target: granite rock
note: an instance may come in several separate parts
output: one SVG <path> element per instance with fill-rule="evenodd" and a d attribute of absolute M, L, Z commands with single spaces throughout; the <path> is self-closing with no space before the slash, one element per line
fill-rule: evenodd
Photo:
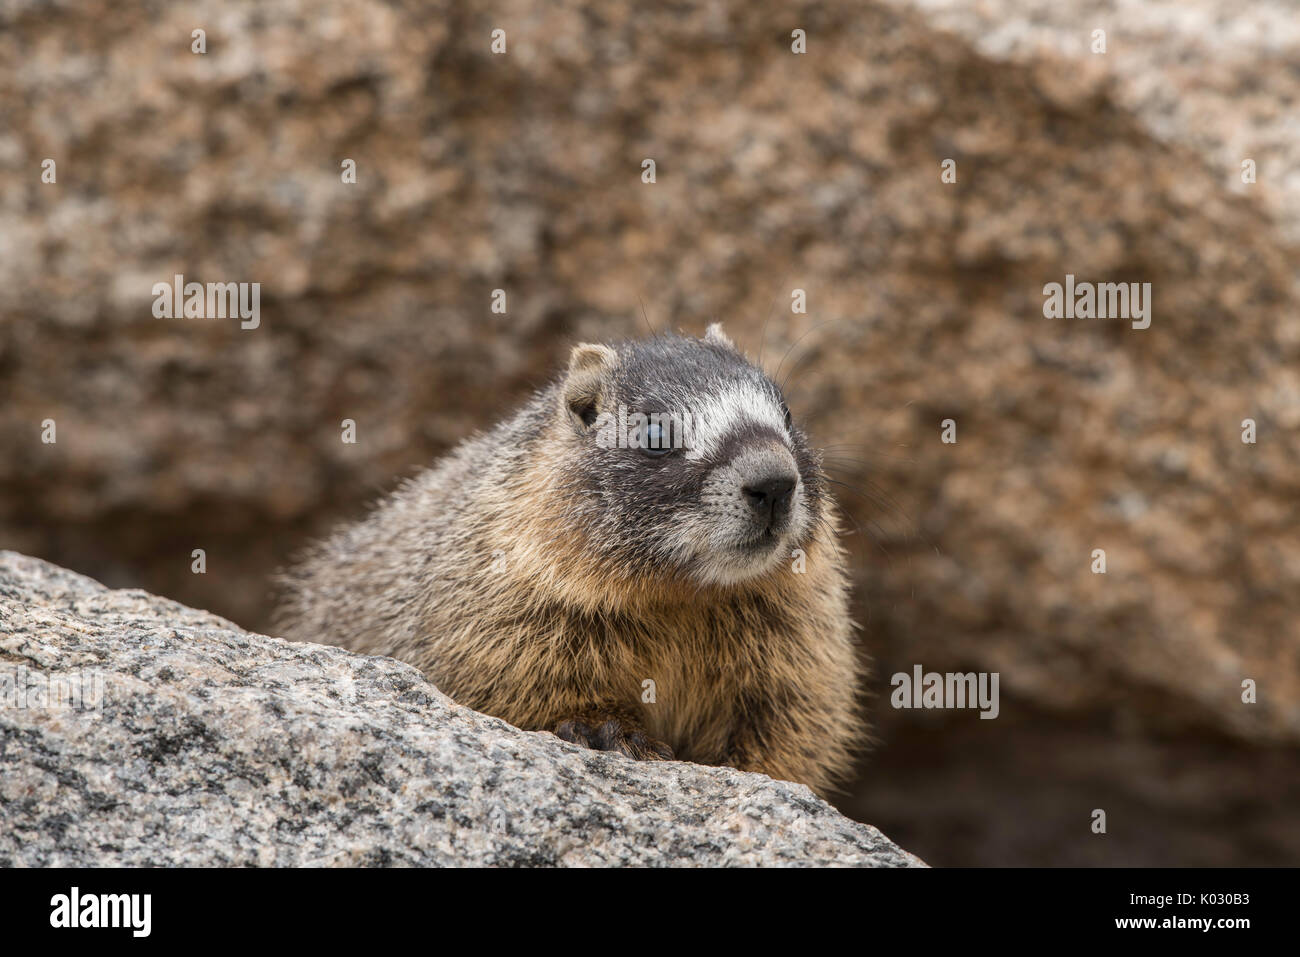
<path fill-rule="evenodd" d="M 17 553 L 0 551 L 0 866 L 388 865 L 921 866 L 871 826 L 853 823 L 801 786 L 762 775 L 681 763 L 640 763 L 575 747 L 548 734 L 521 732 L 504 722 L 458 706 L 405 663 L 249 633 L 223 619 L 138 590 L 110 590 L 87 578 Z"/>

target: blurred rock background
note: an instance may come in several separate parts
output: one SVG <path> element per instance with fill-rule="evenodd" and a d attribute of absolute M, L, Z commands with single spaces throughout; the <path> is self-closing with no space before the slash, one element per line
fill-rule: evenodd
<path fill-rule="evenodd" d="M 552 374 L 575 340 L 645 335 L 647 325 L 698 333 L 713 318 L 781 377 L 842 485 L 865 649 L 873 658 L 879 745 L 840 804 L 933 864 L 1300 864 L 1300 221 L 1300 23 L 1285 3 L 748 2 L 651 5 L 570 0 L 127 3 L 0 0 L 0 543 L 122 586 L 140 586 L 264 630 L 274 569 L 299 547 L 477 429 L 491 425 Z M 889 676 L 912 668 L 1001 673 L 1001 717 L 891 710 Z M 261 282 L 261 328 L 243 331 L 235 320 L 153 319 L 151 286 L 178 273 L 195 282 Z M 1065 278 L 1153 283 L 1153 324 L 1042 318 L 1043 286 Z M 207 550 L 207 575 L 190 574 L 191 549 Z M 1108 834 L 1090 833 L 1092 809 L 1107 809 Z M 938 441 L 945 417 L 958 421 L 957 445 Z M 1090 573 L 1092 549 L 1106 549 L 1108 574 Z M 1242 419 L 1257 420 L 1258 444 L 1240 442 Z M 1258 681 L 1258 704 L 1241 703 L 1242 679 Z M 339 441 L 342 419 L 357 421 L 357 445 Z M 57 445 L 40 443 L 43 419 L 57 420 Z M 808 314 L 791 313 L 793 288 L 807 290 Z M 507 54 L 490 53 L 491 30 L 506 30 Z M 490 312 L 494 288 L 507 290 L 508 314 Z M 657 161 L 657 183 L 641 183 L 642 159 Z M 807 31 L 807 54 L 791 53 L 793 29 Z M 41 183 L 43 159 L 57 161 L 57 184 Z M 191 53 L 192 30 L 206 30 L 207 54 Z M 957 183 L 941 183 L 940 163 L 956 160 Z M 1093 30 L 1106 29 L 1107 53 L 1091 53 Z M 343 160 L 356 160 L 357 183 L 340 182 Z M 1246 158 L 1257 161 L 1257 183 L 1240 181 Z"/>

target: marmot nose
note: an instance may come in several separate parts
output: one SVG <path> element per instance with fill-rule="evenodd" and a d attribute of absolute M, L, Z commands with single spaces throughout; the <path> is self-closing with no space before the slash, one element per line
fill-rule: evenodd
<path fill-rule="evenodd" d="M 787 475 L 775 475 L 746 482 L 742 488 L 743 495 L 757 516 L 767 519 L 771 524 L 784 519 L 789 513 L 797 478 Z"/>

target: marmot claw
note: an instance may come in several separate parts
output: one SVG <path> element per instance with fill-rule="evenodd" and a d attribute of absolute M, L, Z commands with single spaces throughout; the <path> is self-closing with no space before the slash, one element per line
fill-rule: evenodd
<path fill-rule="evenodd" d="M 669 746 L 650 737 L 636 727 L 626 726 L 616 719 L 609 719 L 595 727 L 575 718 L 560 723 L 553 732 L 561 739 L 590 749 L 617 752 L 635 760 L 673 760 L 673 752 Z"/>

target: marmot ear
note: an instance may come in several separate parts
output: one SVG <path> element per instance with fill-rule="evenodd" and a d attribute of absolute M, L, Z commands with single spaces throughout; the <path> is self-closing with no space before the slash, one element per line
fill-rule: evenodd
<path fill-rule="evenodd" d="M 574 419 L 583 429 L 594 424 L 598 416 L 607 374 L 617 366 L 619 360 L 616 352 L 606 345 L 583 343 L 574 347 L 570 355 L 569 365 L 562 391 L 563 411 Z"/>
<path fill-rule="evenodd" d="M 704 341 L 712 343 L 734 351 L 736 347 L 732 341 L 724 332 L 720 323 L 715 322 L 709 325 L 706 330 Z"/>

